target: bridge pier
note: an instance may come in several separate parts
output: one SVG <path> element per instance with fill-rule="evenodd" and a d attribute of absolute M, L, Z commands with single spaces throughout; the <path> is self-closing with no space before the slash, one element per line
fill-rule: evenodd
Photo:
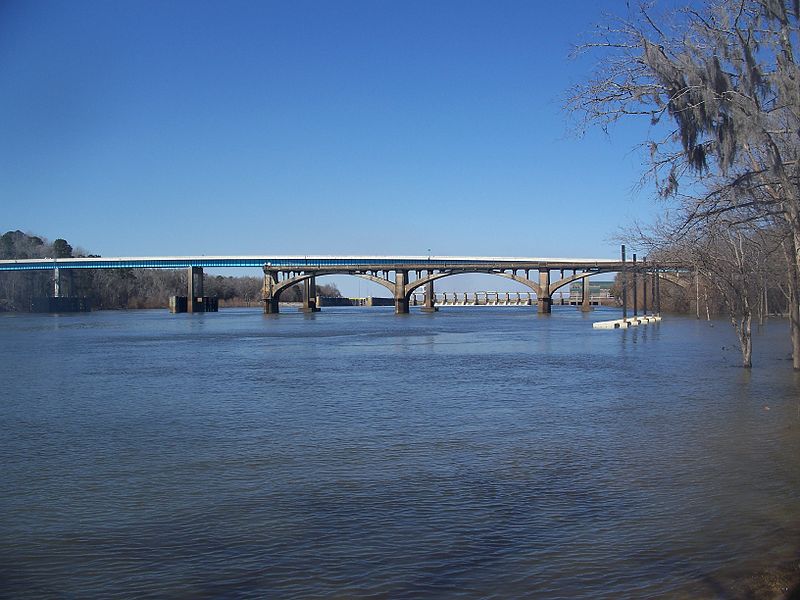
<path fill-rule="evenodd" d="M 203 291 L 204 275 L 202 267 L 188 267 L 187 272 L 187 294 L 188 298 L 187 305 L 187 312 L 191 313 L 198 312 L 204 312 Z"/>
<path fill-rule="evenodd" d="M 643 300 L 643 315 L 647 316 L 648 308 L 648 300 L 647 287 L 648 283 L 647 260 L 646 255 L 642 260 L 642 264 L 643 270 L 642 274 Z"/>
<path fill-rule="evenodd" d="M 637 254 L 633 252 L 632 259 L 632 271 L 633 293 L 633 313 L 634 317 L 638 317 L 638 296 L 637 289 L 638 291 L 637 278 Z"/>
<path fill-rule="evenodd" d="M 316 297 L 317 297 L 316 292 L 315 277 L 313 276 L 303 281 L 303 293 L 302 306 L 298 311 L 308 313 L 317 312 L 321 309 L 317 306 Z"/>
<path fill-rule="evenodd" d="M 406 290 L 406 284 L 408 277 L 408 271 L 399 270 L 395 272 L 395 290 L 394 294 L 395 306 L 395 314 L 409 314 L 409 299 Z"/>
<path fill-rule="evenodd" d="M 61 282 L 60 271 L 58 267 L 54 268 L 53 283 L 54 289 L 54 293 L 53 297 L 57 298 L 61 297 Z"/>
<path fill-rule="evenodd" d="M 590 291 L 589 276 L 583 278 L 582 285 L 582 301 L 579 309 L 583 312 L 587 312 L 591 311 L 590 296 Z"/>
<path fill-rule="evenodd" d="M 654 270 L 654 281 L 655 285 L 654 294 L 654 308 L 656 315 L 660 315 L 661 304 L 660 301 L 660 280 L 659 269 L 658 265 L 655 265 Z"/>
<path fill-rule="evenodd" d="M 552 307 L 552 299 L 550 295 L 550 269 L 539 269 L 539 292 L 537 301 L 539 313 L 547 314 L 551 313 Z"/>
<path fill-rule="evenodd" d="M 262 300 L 264 303 L 264 314 L 275 314 L 279 313 L 279 298 L 275 295 L 274 290 L 278 283 L 278 273 L 265 267 L 264 268 L 264 281 L 262 289 Z"/>
<path fill-rule="evenodd" d="M 434 285 L 433 281 L 429 281 L 425 286 L 424 294 L 423 305 L 421 309 L 422 312 L 428 312 L 428 313 L 437 311 L 438 309 L 434 304 L 435 300 Z"/>

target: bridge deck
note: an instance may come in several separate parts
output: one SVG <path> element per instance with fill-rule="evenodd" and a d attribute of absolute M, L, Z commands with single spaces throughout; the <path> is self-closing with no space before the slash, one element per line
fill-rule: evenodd
<path fill-rule="evenodd" d="M 391 271 L 399 269 L 408 270 L 451 269 L 478 270 L 508 269 L 529 270 L 547 269 L 580 270 L 598 269 L 613 270 L 622 268 L 620 260 L 585 258 L 472 257 L 380 256 L 192 256 L 174 257 L 126 257 L 54 258 L 7 260 L 0 260 L 0 271 L 72 269 L 144 268 L 167 269 L 178 269 L 191 267 L 212 268 L 262 268 L 266 266 L 279 269 L 349 271 L 384 270 Z"/>

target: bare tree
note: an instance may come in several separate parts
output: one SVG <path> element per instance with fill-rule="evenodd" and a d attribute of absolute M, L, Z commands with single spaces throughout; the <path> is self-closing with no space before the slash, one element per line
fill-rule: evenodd
<path fill-rule="evenodd" d="M 767 258 L 767 248 L 756 231 L 745 226 L 736 227 L 711 227 L 706 229 L 702 236 L 692 239 L 687 252 L 706 280 L 717 289 L 739 340 L 743 366 L 748 368 L 752 366 L 752 322 L 754 314 L 762 296 L 762 268 Z"/>
<path fill-rule="evenodd" d="M 680 217 L 672 222 L 676 234 L 716 227 L 717 218 L 724 215 L 727 223 L 753 222 L 760 227 L 777 219 L 783 223 L 789 236 L 786 282 L 797 282 L 800 269 L 800 142 L 800 2 L 796 0 L 709 0 L 700 8 L 694 3 L 668 13 L 655 14 L 652 3 L 642 2 L 625 16 L 601 29 L 598 39 L 581 48 L 602 52 L 596 72 L 586 83 L 573 89 L 566 107 L 581 116 L 584 126 L 594 124 L 606 128 L 617 120 L 644 116 L 651 125 L 643 142 L 650 163 L 646 175 L 654 179 L 661 194 L 671 200 Z M 800 339 L 800 311 L 795 283 L 791 297 L 792 339 Z M 794 367 L 800 370 L 800 344 L 794 344 Z"/>

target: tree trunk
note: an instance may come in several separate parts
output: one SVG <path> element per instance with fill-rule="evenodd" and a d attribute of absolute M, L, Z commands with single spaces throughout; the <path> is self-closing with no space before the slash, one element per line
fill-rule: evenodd
<path fill-rule="evenodd" d="M 789 247 L 785 243 L 783 246 L 787 261 L 787 281 L 789 293 L 787 300 L 787 305 L 789 321 L 792 350 L 793 370 L 800 370 L 800 298 L 798 295 L 798 274 L 796 258 L 797 256 L 795 236 L 789 238 Z"/>
<path fill-rule="evenodd" d="M 800 302 L 798 301 L 797 274 L 795 270 L 791 268 L 788 274 L 789 290 L 787 301 L 788 316 L 792 349 L 793 370 L 800 370 Z"/>
<path fill-rule="evenodd" d="M 791 334 L 793 369 L 800 372 L 800 306 L 798 306 L 797 292 L 795 291 L 794 297 L 789 303 L 789 317 L 791 332 Z"/>
<path fill-rule="evenodd" d="M 752 336 L 751 327 L 752 315 L 748 312 L 739 319 L 733 314 L 730 315 L 731 321 L 736 331 L 742 356 L 742 368 L 752 368 Z"/>
<path fill-rule="evenodd" d="M 752 368 L 752 346 L 751 323 L 751 316 L 749 313 L 744 319 L 742 330 L 741 340 L 743 368 Z"/>

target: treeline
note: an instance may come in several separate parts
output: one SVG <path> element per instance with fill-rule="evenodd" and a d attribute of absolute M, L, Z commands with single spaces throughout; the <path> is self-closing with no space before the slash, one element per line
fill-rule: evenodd
<path fill-rule="evenodd" d="M 727 318 L 730 314 L 730 294 L 719 288 L 726 283 L 711 279 L 710 274 L 697 269 L 661 275 L 659 287 L 659 308 L 662 313 L 690 314 L 702 319 Z M 771 316 L 785 316 L 789 310 L 788 290 L 781 272 L 773 268 L 782 266 L 780 262 L 772 265 L 773 269 L 765 269 L 761 272 L 762 278 L 756 284 L 752 294 L 753 304 L 752 308 L 753 317 L 761 325 Z M 638 310 L 642 311 L 646 300 L 648 312 L 655 311 L 655 298 L 651 273 L 644 274 L 640 273 L 635 282 Z M 629 272 L 625 278 L 618 273 L 609 292 L 622 306 L 623 286 L 626 290 L 628 308 L 632 311 L 634 304 L 634 279 Z"/>
<path fill-rule="evenodd" d="M 91 298 L 94 309 L 134 309 L 167 307 L 170 296 L 187 294 L 187 274 L 185 270 L 139 269 L 70 269 L 61 271 L 61 295 Z M 53 271 L 22 271 L 18 272 L 0 272 L 0 311 L 29 311 L 32 298 L 53 295 Z M 72 247 L 63 237 L 50 242 L 46 238 L 17 231 L 10 231 L 0 236 L 0 259 L 64 258 L 97 257 Z M 204 280 L 204 295 L 219 298 L 221 306 L 257 306 L 261 300 L 262 278 L 250 276 L 236 277 L 206 274 Z M 298 302 L 302 300 L 302 288 L 298 285 L 285 291 L 280 298 L 285 302 Z M 320 296 L 341 296 L 335 285 L 318 285 L 316 290 Z"/>
<path fill-rule="evenodd" d="M 734 3 L 711 0 L 660 5 L 642 0 L 627 5 L 627 14 L 597 27 L 597 37 L 582 46 L 584 51 L 599 54 L 594 71 L 572 91 L 566 103 L 584 126 L 591 124 L 606 128 L 617 122 L 644 118 L 648 124 L 640 143 L 647 163 L 644 179 L 651 179 L 666 204 L 662 218 L 651 227 L 633 230 L 624 238 L 654 261 L 689 272 L 688 293 L 683 293 L 684 301 L 698 311 L 726 313 L 739 338 L 743 367 L 752 366 L 752 322 L 776 309 L 788 315 L 794 369 L 800 370 L 800 140 L 800 26 L 800 3 L 796 0 L 742 0 Z"/>

